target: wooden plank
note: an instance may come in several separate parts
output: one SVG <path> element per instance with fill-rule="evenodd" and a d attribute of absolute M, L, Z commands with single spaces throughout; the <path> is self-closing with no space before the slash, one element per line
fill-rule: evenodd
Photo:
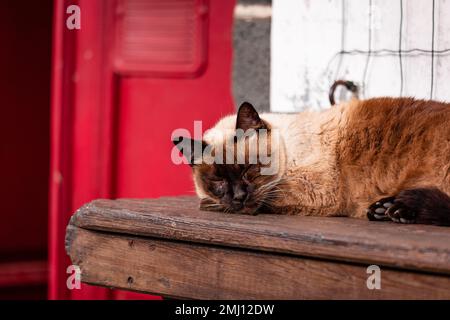
<path fill-rule="evenodd" d="M 266 214 L 251 216 L 200 211 L 198 207 L 198 200 L 194 197 L 175 197 L 146 200 L 96 200 L 82 207 L 71 220 L 72 224 L 87 229 L 184 241 L 275 252 L 301 256 L 305 256 L 368 264 L 375 264 L 422 271 L 450 274 L 450 228 L 421 225 L 402 225 L 389 222 L 375 222 L 346 218 L 303 217 Z"/>
<path fill-rule="evenodd" d="M 82 282 L 111 287 L 177 297 L 200 299 L 450 299 L 450 278 L 446 276 L 395 270 L 387 268 L 381 268 L 381 290 L 368 290 L 366 283 L 368 275 L 365 270 L 368 266 L 297 257 L 289 255 L 233 249 L 182 242 L 105 233 L 69 226 L 67 240 L 68 252 L 74 264 L 80 265 Z"/>

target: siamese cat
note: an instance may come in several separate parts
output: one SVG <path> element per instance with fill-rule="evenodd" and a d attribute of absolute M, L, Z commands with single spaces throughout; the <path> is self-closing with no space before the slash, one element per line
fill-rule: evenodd
<path fill-rule="evenodd" d="M 237 114 L 225 117 L 204 134 L 202 141 L 179 137 L 173 141 L 191 166 L 197 194 L 201 200 L 201 209 L 245 214 L 272 213 L 320 216 L 345 216 L 359 218 L 367 217 L 371 220 L 442 225 L 450 226 L 450 104 L 433 101 L 416 100 L 412 98 L 376 98 L 367 100 L 354 100 L 334 106 L 324 111 L 292 114 L 258 113 L 251 104 L 246 102 L 241 105 Z"/>

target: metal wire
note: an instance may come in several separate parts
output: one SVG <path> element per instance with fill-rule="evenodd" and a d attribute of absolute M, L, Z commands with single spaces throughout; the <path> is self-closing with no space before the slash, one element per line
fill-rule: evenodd
<path fill-rule="evenodd" d="M 342 0 L 342 21 L 343 25 L 341 29 L 341 50 L 335 53 L 328 63 L 326 69 L 325 74 L 327 74 L 334 60 L 339 57 L 336 71 L 334 76 L 333 82 L 339 79 L 344 56 L 365 55 L 366 59 L 363 75 L 362 85 L 364 92 L 368 85 L 367 80 L 368 68 L 371 58 L 375 57 L 390 56 L 398 56 L 399 60 L 400 78 L 400 97 L 404 92 L 404 71 L 403 60 L 405 57 L 426 56 L 431 56 L 430 100 L 434 97 L 435 73 L 435 58 L 439 56 L 450 55 L 450 48 L 438 50 L 435 49 L 435 27 L 436 1 L 432 0 L 432 20 L 431 49 L 414 48 L 405 50 L 402 46 L 403 36 L 404 12 L 404 5 L 403 0 L 399 0 L 400 9 L 399 26 L 398 49 L 381 49 L 373 50 L 372 45 L 372 31 L 373 27 L 372 23 L 373 9 L 372 0 L 369 0 L 369 12 L 368 35 L 368 50 L 362 50 L 357 49 L 353 50 L 345 50 L 346 28 L 347 21 L 346 10 L 347 5 L 346 0 Z"/>
<path fill-rule="evenodd" d="M 403 0 L 400 0 L 400 13 L 399 40 L 399 48 L 398 53 L 399 57 L 400 77 L 400 98 L 403 94 L 403 71 L 402 52 L 402 38 L 403 18 Z"/>
<path fill-rule="evenodd" d="M 367 83 L 367 73 L 372 51 L 372 22 L 373 24 L 372 17 L 373 5 L 372 0 L 369 0 L 369 8 L 368 37 L 368 47 L 367 56 L 364 69 L 362 83 L 363 94 L 365 97 L 366 93 L 366 90 L 368 86 Z"/>
<path fill-rule="evenodd" d="M 433 0 L 432 3 L 432 37 L 431 41 L 432 45 L 431 52 L 431 82 L 430 95 L 430 99 L 433 99 L 434 83 L 434 60 L 435 52 L 434 48 L 435 28 L 435 0 Z"/>

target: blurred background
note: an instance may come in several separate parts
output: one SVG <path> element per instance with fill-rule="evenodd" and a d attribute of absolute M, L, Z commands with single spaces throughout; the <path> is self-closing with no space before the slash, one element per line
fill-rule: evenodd
<path fill-rule="evenodd" d="M 83 204 L 97 198 L 142 197 L 188 194 L 194 192 L 188 166 L 175 166 L 170 159 L 171 144 L 170 135 L 174 129 L 185 128 L 192 132 L 194 120 L 203 120 L 203 131 L 244 101 L 251 101 L 260 111 L 293 112 L 308 108 L 321 109 L 330 107 L 327 96 L 329 88 L 336 79 L 352 80 L 358 85 L 362 98 L 381 95 L 404 96 L 450 100 L 447 82 L 450 72 L 450 0 L 314 0 L 55 0 L 23 1 L 1 0 L 0 5 L 0 33 L 3 45 L 0 51 L 0 94 L 2 98 L 0 136 L 1 185 L 0 242 L 0 299 L 157 299 L 151 296 L 84 285 L 78 290 L 67 290 L 67 268 L 70 264 L 64 248 L 65 228 L 72 214 Z M 347 92 L 337 91 L 338 100 L 347 98 Z"/>

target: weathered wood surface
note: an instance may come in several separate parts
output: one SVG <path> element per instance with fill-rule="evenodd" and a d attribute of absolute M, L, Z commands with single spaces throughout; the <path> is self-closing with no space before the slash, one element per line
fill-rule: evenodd
<path fill-rule="evenodd" d="M 402 225 L 389 222 L 375 222 L 346 218 L 332 218 L 266 215 L 251 216 L 199 211 L 196 197 L 175 197 L 146 200 L 96 200 L 82 207 L 71 220 L 71 225 L 84 229 L 103 231 L 119 234 L 135 235 L 147 237 L 246 249 L 289 255 L 297 257 L 308 257 L 345 262 L 354 262 L 366 265 L 373 264 L 397 268 L 450 275 L 450 228 L 419 225 Z M 73 254 L 74 241 L 68 237 L 68 252 Z"/>
<path fill-rule="evenodd" d="M 246 250 L 184 242 L 109 233 L 84 229 L 70 224 L 67 231 L 68 251 L 74 264 L 79 265 L 82 271 L 82 281 L 93 284 L 117 288 L 154 293 L 167 296 L 203 299 L 399 299 L 450 299 L 450 276 L 402 271 L 389 268 L 381 268 L 381 290 L 369 290 L 366 285 L 367 276 L 366 269 L 367 265 L 350 264 L 253 250 Z"/>

